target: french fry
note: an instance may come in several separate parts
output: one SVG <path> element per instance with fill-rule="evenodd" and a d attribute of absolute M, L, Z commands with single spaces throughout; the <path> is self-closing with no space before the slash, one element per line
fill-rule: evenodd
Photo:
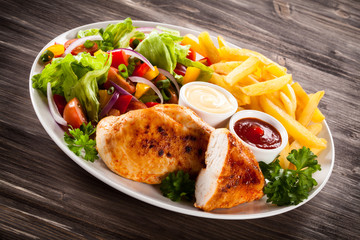
<path fill-rule="evenodd" d="M 282 101 L 284 105 L 286 111 L 289 115 L 295 119 L 295 107 L 291 101 L 285 93 L 281 92 L 280 93 L 280 98 Z"/>
<path fill-rule="evenodd" d="M 285 93 L 288 98 L 289 98 L 293 105 L 294 109 L 296 109 L 297 105 L 297 100 L 295 92 L 291 86 L 290 84 L 287 84 L 280 90 Z"/>
<path fill-rule="evenodd" d="M 281 66 L 259 53 L 248 49 L 244 49 L 232 48 L 226 46 L 224 47 L 219 48 L 220 57 L 222 60 L 233 61 L 244 61 L 251 56 L 255 56 L 256 57 L 265 65 L 273 64 L 278 66 L 282 71 L 287 72 L 286 68 Z"/>
<path fill-rule="evenodd" d="M 263 111 L 260 105 L 259 100 L 257 96 L 252 96 L 250 97 L 250 101 L 249 105 L 250 109 L 261 111 Z"/>
<path fill-rule="evenodd" d="M 300 105 L 306 105 L 309 100 L 309 97 L 298 82 L 296 82 L 291 85 L 297 97 L 298 105 L 299 110 L 301 110 L 303 107 Z M 322 121 L 326 118 L 325 117 L 318 108 L 317 108 L 314 113 L 312 119 L 313 122 L 317 122 L 317 123 Z"/>
<path fill-rule="evenodd" d="M 253 84 L 260 82 L 251 74 L 245 77 L 239 82 L 236 84 L 242 87 Z"/>
<path fill-rule="evenodd" d="M 285 108 L 283 103 L 282 102 L 280 98 L 280 94 L 278 94 L 279 92 L 278 91 L 268 94 L 264 95 L 270 100 L 277 106 L 282 109 L 284 109 Z"/>
<path fill-rule="evenodd" d="M 248 96 L 243 93 L 242 92 L 239 86 L 235 86 L 227 89 L 229 92 L 233 94 L 237 101 L 239 106 L 243 106 L 249 104 L 250 104 L 251 101 L 250 96 Z"/>
<path fill-rule="evenodd" d="M 241 61 L 230 61 L 228 62 L 219 62 L 211 65 L 210 68 L 212 68 L 214 71 L 215 72 L 219 74 L 226 75 L 230 73 L 232 71 L 242 63 Z"/>
<path fill-rule="evenodd" d="M 292 80 L 292 74 L 288 74 L 281 77 L 271 80 L 250 85 L 242 88 L 242 90 L 246 95 L 251 96 L 257 96 L 270 93 L 278 90 L 288 83 Z"/>
<path fill-rule="evenodd" d="M 212 75 L 212 76 L 209 81 L 209 82 L 217 85 L 222 87 L 226 89 L 230 88 L 229 87 L 225 80 L 225 77 L 221 75 L 214 72 Z"/>
<path fill-rule="evenodd" d="M 280 77 L 286 75 L 286 67 L 285 69 L 274 63 L 272 63 L 268 64 L 268 65 L 264 67 L 264 71 L 266 71 L 273 75 L 277 77 Z"/>
<path fill-rule="evenodd" d="M 190 45 L 192 49 L 193 50 L 198 53 L 204 57 L 207 57 L 206 51 L 202 47 L 199 43 L 197 38 L 194 35 L 190 34 L 186 34 L 183 39 L 182 42 L 182 44 L 186 45 Z"/>
<path fill-rule="evenodd" d="M 239 86 L 230 87 L 224 79 L 224 76 L 220 75 L 214 72 L 209 82 L 215 84 L 224 88 L 230 92 L 235 97 L 237 101 L 239 106 L 243 106 L 249 104 L 251 100 L 250 101 L 250 97 L 242 93 Z"/>
<path fill-rule="evenodd" d="M 250 74 L 255 70 L 257 66 L 260 62 L 258 58 L 254 57 L 249 57 L 248 59 L 243 62 L 237 67 L 227 75 L 225 79 L 227 83 L 231 86 L 235 85 L 238 82 L 245 77 Z"/>
<path fill-rule="evenodd" d="M 289 115 L 284 111 L 273 103 L 265 96 L 260 96 L 260 104 L 264 111 L 274 117 L 283 124 L 289 135 L 290 135 L 301 144 L 305 146 L 313 147 L 318 148 L 326 148 L 326 144 L 322 140 L 318 138 L 313 134 L 305 127 L 298 122 Z"/>
<path fill-rule="evenodd" d="M 206 54 L 209 59 L 211 63 L 216 63 L 220 61 L 221 60 L 220 57 L 218 49 L 215 46 L 208 32 L 201 32 L 198 37 L 201 48 L 205 50 Z"/>
<path fill-rule="evenodd" d="M 281 152 L 279 158 L 279 162 L 280 166 L 284 169 L 287 169 L 288 168 L 290 163 L 287 159 L 286 157 L 287 157 L 290 151 L 290 148 L 289 143 L 288 141 L 285 147 Z"/>
<path fill-rule="evenodd" d="M 320 123 L 316 123 L 309 125 L 307 128 L 312 134 L 317 135 L 319 134 L 322 129 L 322 124 Z M 302 148 L 302 145 L 296 140 L 292 142 L 289 148 L 289 152 L 290 151 L 294 149 L 298 149 Z M 316 155 L 317 155 L 325 148 L 313 148 L 313 147 L 309 149 Z M 291 163 L 290 162 L 289 168 L 291 169 L 295 169 L 295 166 Z M 324 143 L 325 144 L 327 144 L 325 140 Z M 325 139 L 321 139 L 322 141 Z"/>
<path fill-rule="evenodd" d="M 317 135 L 321 132 L 322 128 L 322 124 L 320 123 L 315 123 L 310 125 L 306 128 L 315 135 Z"/>
<path fill-rule="evenodd" d="M 309 99 L 302 112 L 299 116 L 298 118 L 298 122 L 304 126 L 307 126 L 310 122 L 315 111 L 316 110 L 319 103 L 324 94 L 324 91 L 319 91 L 311 96 Z"/>
<path fill-rule="evenodd" d="M 307 127 L 307 128 L 312 134 L 316 136 L 316 135 L 320 134 L 319 133 L 322 129 L 322 124 L 320 123 L 314 123 L 316 124 L 312 124 Z M 290 151 L 294 149 L 299 149 L 303 146 L 296 140 L 292 142 L 290 146 Z"/>
<path fill-rule="evenodd" d="M 249 56 L 244 54 L 242 50 L 241 49 L 226 47 L 227 46 L 219 48 L 220 59 L 226 61 L 244 61 L 249 58 Z"/>
<path fill-rule="evenodd" d="M 227 46 L 227 45 L 223 37 L 221 36 L 219 36 L 217 37 L 219 48 Z"/>

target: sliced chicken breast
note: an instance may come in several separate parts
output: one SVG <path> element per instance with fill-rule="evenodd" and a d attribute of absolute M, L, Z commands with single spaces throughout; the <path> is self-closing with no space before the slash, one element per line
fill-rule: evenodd
<path fill-rule="evenodd" d="M 241 143 L 240 140 L 226 129 L 217 129 L 211 134 L 205 157 L 206 168 L 201 170 L 197 179 L 195 189 L 196 207 L 208 211 L 218 208 L 230 208 L 243 203 L 259 199 L 263 197 L 264 177 L 254 156 L 250 149 Z"/>
<path fill-rule="evenodd" d="M 97 148 L 100 157 L 109 168 L 116 173 L 126 178 L 141 182 L 152 184 L 159 184 L 170 172 L 181 170 L 195 175 L 204 167 L 205 153 L 210 135 L 213 128 L 207 125 L 191 111 L 190 112 L 178 105 L 173 105 L 179 107 L 168 107 L 164 106 L 162 110 L 155 108 L 142 109 L 131 111 L 118 117 L 107 117 L 101 120 L 97 127 L 97 134 L 96 138 Z M 191 115 L 191 127 L 187 125 L 189 117 Z"/>

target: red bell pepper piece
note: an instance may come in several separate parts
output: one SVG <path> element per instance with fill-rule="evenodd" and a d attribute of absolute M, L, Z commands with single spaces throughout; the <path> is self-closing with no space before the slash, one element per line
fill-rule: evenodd
<path fill-rule="evenodd" d="M 120 50 L 114 50 L 116 51 L 112 51 L 112 61 L 111 66 L 117 69 L 120 64 L 125 64 L 125 66 L 128 66 L 128 61 L 129 55 L 127 55 L 124 51 Z"/>
<path fill-rule="evenodd" d="M 201 59 L 198 61 L 202 63 L 207 66 L 208 66 L 212 65 L 211 60 L 210 62 L 209 58 L 205 57 Z"/>
<path fill-rule="evenodd" d="M 148 102 L 144 104 L 149 108 L 159 104 L 160 103 L 154 102 Z"/>
<path fill-rule="evenodd" d="M 120 95 L 118 99 L 113 106 L 113 108 L 117 109 L 119 110 L 121 114 L 125 113 L 127 109 L 132 98 L 132 95 Z"/>
<path fill-rule="evenodd" d="M 136 65 L 136 66 L 132 75 L 135 76 L 143 77 L 145 74 L 150 68 L 146 63 L 141 63 L 143 64 Z"/>
<path fill-rule="evenodd" d="M 196 61 L 196 52 L 194 51 L 190 48 L 187 56 L 185 57 L 193 61 Z"/>

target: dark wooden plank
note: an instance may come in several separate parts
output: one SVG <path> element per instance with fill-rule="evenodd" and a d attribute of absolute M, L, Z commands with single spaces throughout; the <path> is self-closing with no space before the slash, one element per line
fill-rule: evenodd
<path fill-rule="evenodd" d="M 82 1 L 1 1 L 0 28 L 0 46 L 2 58 L 0 62 L 0 147 L 1 151 L 0 178 L 0 238 L 7 239 L 170 239 L 176 238 L 193 239 L 235 239 L 239 238 L 268 239 L 354 239 L 360 235 L 359 220 L 360 210 L 360 170 L 358 162 L 360 127 L 359 99 L 360 79 L 360 5 L 358 1 L 345 0 L 337 1 L 287 1 L 283 0 L 265 1 L 160 1 L 87 1 L 85 5 Z M 135 20 L 143 20 L 161 22 L 183 26 L 201 31 L 206 30 L 215 36 L 219 34 L 238 46 L 258 51 L 286 66 L 293 75 L 295 81 L 299 81 L 309 93 L 323 89 L 327 92 L 319 107 L 326 116 L 334 138 L 336 151 L 335 169 L 327 185 L 313 200 L 293 211 L 269 218 L 244 221 L 230 221 L 198 218 L 164 210 L 132 198 L 106 185 L 83 170 L 62 152 L 45 132 L 37 118 L 31 104 L 28 89 L 30 68 L 35 57 L 45 44 L 58 35 L 72 28 L 99 21 L 123 19 L 129 16 Z"/>

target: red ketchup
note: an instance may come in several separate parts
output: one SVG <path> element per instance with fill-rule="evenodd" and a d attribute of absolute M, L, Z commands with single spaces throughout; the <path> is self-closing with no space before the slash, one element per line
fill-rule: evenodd
<path fill-rule="evenodd" d="M 280 146 L 282 141 L 281 136 L 278 130 L 270 124 L 259 119 L 255 118 L 244 118 L 237 121 L 234 126 L 234 129 L 236 133 L 242 140 L 250 145 L 263 149 L 274 149 Z"/>

